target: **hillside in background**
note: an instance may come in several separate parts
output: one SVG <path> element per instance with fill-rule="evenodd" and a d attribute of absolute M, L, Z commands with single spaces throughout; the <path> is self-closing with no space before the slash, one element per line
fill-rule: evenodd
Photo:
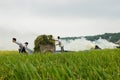
<path fill-rule="evenodd" d="M 94 41 L 100 38 L 108 40 L 111 42 L 117 42 L 120 38 L 120 32 L 118 33 L 106 33 L 101 35 L 89 36 L 82 36 L 83 37 L 84 37 L 89 40 L 92 41 Z M 79 37 L 65 37 L 61 39 L 68 40 L 72 39 L 73 40 L 82 38 L 81 37 L 81 36 Z"/>

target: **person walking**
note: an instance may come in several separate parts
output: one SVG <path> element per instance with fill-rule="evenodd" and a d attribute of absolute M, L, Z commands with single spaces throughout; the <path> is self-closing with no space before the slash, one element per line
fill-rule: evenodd
<path fill-rule="evenodd" d="M 64 46 L 61 40 L 60 36 L 56 37 L 59 39 L 55 41 L 58 41 L 58 44 L 55 45 L 59 45 L 60 49 L 61 47 L 61 52 L 64 52 Z"/>

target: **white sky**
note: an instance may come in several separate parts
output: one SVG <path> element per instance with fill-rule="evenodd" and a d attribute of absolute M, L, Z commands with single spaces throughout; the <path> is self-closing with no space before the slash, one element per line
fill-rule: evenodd
<path fill-rule="evenodd" d="M 35 39 L 33 39 L 36 35 L 43 34 L 51 34 L 54 36 L 60 35 L 61 36 L 79 36 L 92 35 L 101 34 L 109 32 L 120 32 L 120 0 L 0 0 L 0 39 L 1 39 L 0 43 L 3 44 L 3 43 L 6 44 L 6 39 L 10 40 L 13 36 L 21 39 L 26 40 L 26 37 L 30 39 L 31 39 L 31 34 L 33 37 L 32 36 L 32 41 Z M 3 45 L 1 45 L 0 49 L 2 49 Z M 4 49 L 9 49 L 5 47 L 4 47 Z M 33 35 L 34 33 L 34 37 Z"/>

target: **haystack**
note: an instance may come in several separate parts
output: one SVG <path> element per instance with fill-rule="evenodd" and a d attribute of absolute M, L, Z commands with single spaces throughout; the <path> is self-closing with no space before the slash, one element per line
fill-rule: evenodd
<path fill-rule="evenodd" d="M 37 37 L 34 42 L 35 48 L 34 46 L 34 51 L 37 52 L 43 53 L 50 52 L 55 52 L 55 41 L 52 36 L 53 35 L 41 35 Z"/>

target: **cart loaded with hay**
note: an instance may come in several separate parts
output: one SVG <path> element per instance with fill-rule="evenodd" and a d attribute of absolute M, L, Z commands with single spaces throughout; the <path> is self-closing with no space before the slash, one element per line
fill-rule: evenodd
<path fill-rule="evenodd" d="M 37 52 L 43 53 L 52 52 L 52 53 L 55 52 L 55 40 L 54 40 L 52 35 L 40 35 L 35 39 L 34 43 L 35 47 L 34 46 L 34 51 Z"/>

